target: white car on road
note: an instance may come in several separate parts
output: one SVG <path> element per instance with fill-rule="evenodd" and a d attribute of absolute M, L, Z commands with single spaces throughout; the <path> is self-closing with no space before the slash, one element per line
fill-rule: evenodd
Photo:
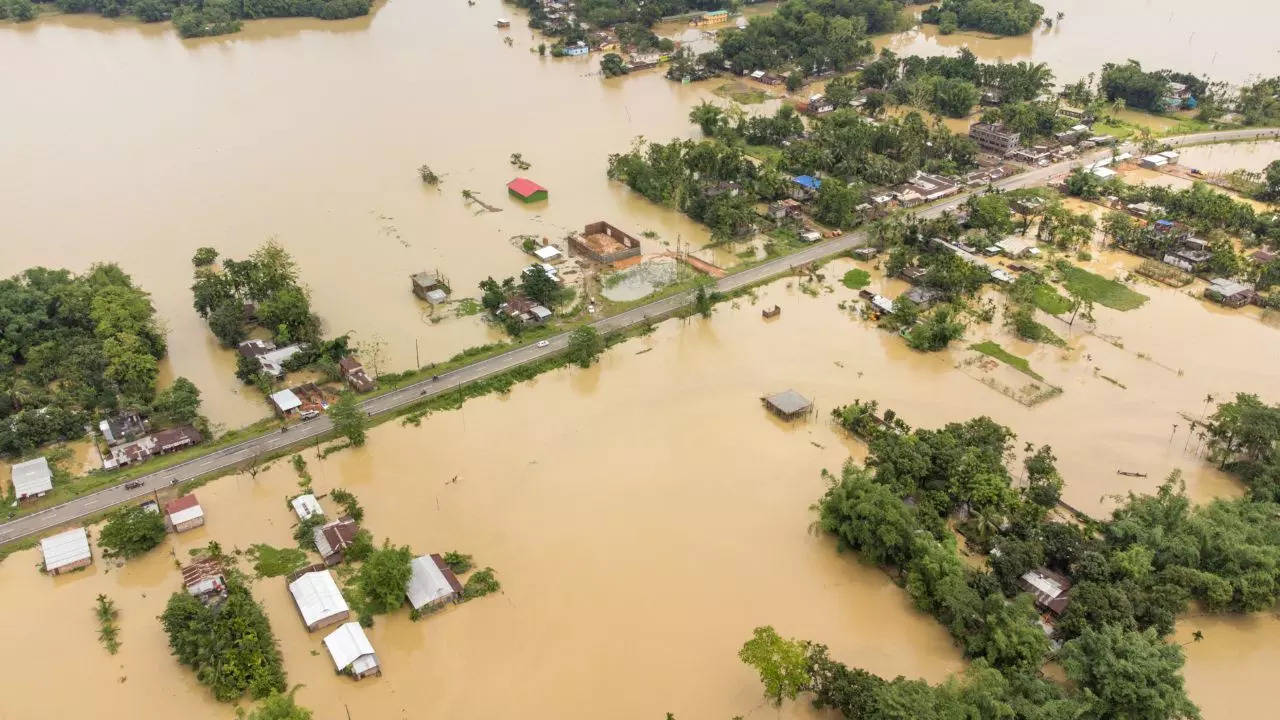
<path fill-rule="evenodd" d="M 544 348 L 549 346 L 549 341 L 545 340 L 544 340 L 537 342 L 536 345 L 539 348 Z"/>

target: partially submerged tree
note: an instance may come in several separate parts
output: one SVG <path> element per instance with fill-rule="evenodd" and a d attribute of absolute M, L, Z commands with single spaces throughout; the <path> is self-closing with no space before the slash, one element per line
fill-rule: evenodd
<path fill-rule="evenodd" d="M 739 652 L 739 657 L 743 662 L 757 670 L 764 688 L 764 695 L 777 707 L 785 699 L 794 699 L 800 691 L 807 689 L 811 684 L 808 655 L 809 643 L 793 639 L 783 639 L 770 625 L 755 628 L 752 638 L 744 643 Z"/>
<path fill-rule="evenodd" d="M 165 539 L 166 531 L 164 521 L 160 513 L 148 510 L 138 505 L 130 505 L 110 513 L 107 521 L 99 533 L 98 543 L 108 557 L 133 558 L 146 552 L 160 544 Z"/>

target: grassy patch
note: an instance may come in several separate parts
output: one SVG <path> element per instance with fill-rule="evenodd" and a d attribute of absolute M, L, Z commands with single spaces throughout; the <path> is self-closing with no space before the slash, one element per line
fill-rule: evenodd
<path fill-rule="evenodd" d="M 1041 283 L 1035 287 L 1033 298 L 1034 303 L 1037 308 L 1051 315 L 1059 315 L 1071 310 L 1071 301 L 1061 295 L 1051 286 Z"/>
<path fill-rule="evenodd" d="M 760 145 L 747 145 L 743 148 L 745 153 L 758 159 L 766 162 L 772 160 L 780 163 L 784 156 L 784 151 L 780 148 L 772 146 Z"/>
<path fill-rule="evenodd" d="M 279 549 L 265 544 L 255 544 L 250 547 L 247 553 L 254 562 L 254 570 L 258 577 L 274 577 L 283 576 L 302 567 L 307 564 L 307 556 L 303 551 L 292 548 L 283 548 Z"/>
<path fill-rule="evenodd" d="M 763 91 L 738 82 L 729 82 L 721 85 L 713 91 L 715 95 L 743 104 L 755 104 L 764 102 L 770 98 L 769 94 Z"/>
<path fill-rule="evenodd" d="M 483 308 L 478 301 L 471 298 L 464 298 L 455 304 L 454 311 L 456 317 L 465 317 L 475 315 L 481 312 Z"/>
<path fill-rule="evenodd" d="M 856 290 L 866 287 L 870 281 L 870 275 L 867 271 L 854 268 L 845 273 L 841 280 L 842 284 L 848 288 Z"/>
<path fill-rule="evenodd" d="M 992 341 L 987 341 L 970 345 L 971 349 L 993 358 L 1011 366 L 1023 373 L 1039 381 L 1044 381 L 1043 377 L 1032 370 L 1027 359 L 1013 354 L 1002 348 L 999 344 Z"/>
<path fill-rule="evenodd" d="M 1126 311 L 1138 308 L 1148 300 L 1147 296 L 1137 292 L 1120 283 L 1064 262 L 1058 262 L 1057 268 L 1064 278 L 1064 285 L 1075 293 L 1094 302 L 1116 310 Z"/>

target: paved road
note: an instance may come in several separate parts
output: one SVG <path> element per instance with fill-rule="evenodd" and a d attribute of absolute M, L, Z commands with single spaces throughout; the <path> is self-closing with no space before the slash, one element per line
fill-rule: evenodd
<path fill-rule="evenodd" d="M 174 484 L 226 469 L 291 445 L 302 444 L 332 430 L 332 422 L 324 415 L 313 420 L 290 426 L 286 430 L 251 439 L 138 478 L 142 487 L 126 490 L 121 485 L 95 492 L 0 525 L 0 543 L 11 542 L 145 496 Z M 387 413 L 419 400 L 455 391 L 458 387 L 565 350 L 568 342 L 568 332 L 548 339 L 545 348 L 530 344 L 440 375 L 438 379 L 422 381 L 362 402 L 363 409 L 372 416 Z M 866 232 L 854 232 L 813 245 L 798 252 L 722 278 L 713 284 L 719 292 L 728 292 L 786 273 L 790 268 L 840 254 L 867 242 Z M 602 333 L 628 328 L 672 313 L 693 302 L 694 291 L 687 291 L 592 323 Z M 1082 158 L 1030 170 L 995 183 L 1005 190 L 1041 185 L 1069 172 L 1072 168 L 1109 155 L 1111 150 L 1099 150 Z M 1172 146 L 1276 137 L 1280 137 L 1280 129 L 1256 129 L 1204 133 L 1165 139 Z M 961 206 L 969 193 L 963 193 L 919 211 L 921 217 L 932 217 Z"/>

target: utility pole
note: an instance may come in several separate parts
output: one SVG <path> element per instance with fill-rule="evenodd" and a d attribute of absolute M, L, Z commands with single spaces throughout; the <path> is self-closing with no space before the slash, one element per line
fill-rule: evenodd
<path fill-rule="evenodd" d="M 415 350 L 415 370 L 419 370 L 421 369 L 418 340 L 415 336 L 414 340 Z"/>

